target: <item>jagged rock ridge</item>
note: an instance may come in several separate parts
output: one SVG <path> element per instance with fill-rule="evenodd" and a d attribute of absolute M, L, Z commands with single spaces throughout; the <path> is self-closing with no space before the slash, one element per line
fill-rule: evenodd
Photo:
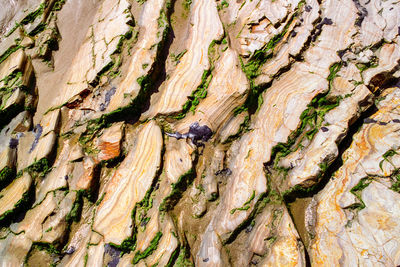
<path fill-rule="evenodd" d="M 69 0 L 7 0 L 0 14 L 0 262 L 1 266 L 282 266 L 395 266 L 400 265 L 400 174 L 399 117 L 400 81 L 400 5 L 397 1 L 317 0 L 113 0 L 91 1 Z"/>

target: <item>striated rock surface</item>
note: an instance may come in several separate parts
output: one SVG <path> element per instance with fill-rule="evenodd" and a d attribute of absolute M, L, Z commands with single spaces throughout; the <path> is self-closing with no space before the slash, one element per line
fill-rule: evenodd
<path fill-rule="evenodd" d="M 0 7 L 0 266 L 320 266 L 400 266 L 400 155 L 400 5 L 398 1 L 308 0 L 236 0 L 110 0 L 90 1 L 68 0 L 6 0 Z"/>
<path fill-rule="evenodd" d="M 368 123 L 364 124 L 354 138 L 350 147 L 343 155 L 343 165 L 334 175 L 323 190 L 313 197 L 316 203 L 312 210 L 311 218 L 315 221 L 309 223 L 309 228 L 313 237 L 310 249 L 312 262 L 318 265 L 339 264 L 350 265 L 354 264 L 382 266 L 387 265 L 398 265 L 400 261 L 398 252 L 400 244 L 398 238 L 399 227 L 397 220 L 399 212 L 398 201 L 399 200 L 397 171 L 398 167 L 397 151 L 398 129 L 399 125 L 393 121 L 398 119 L 398 111 L 399 107 L 398 98 L 400 92 L 399 88 L 390 88 L 385 91 L 378 105 L 378 111 L 366 119 Z"/>

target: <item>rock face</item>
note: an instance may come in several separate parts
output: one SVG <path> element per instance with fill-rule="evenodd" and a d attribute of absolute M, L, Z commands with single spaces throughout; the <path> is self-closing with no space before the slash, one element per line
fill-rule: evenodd
<path fill-rule="evenodd" d="M 0 266 L 368 266 L 399 266 L 400 260 L 400 6 L 399 1 L 309 0 L 236 0 L 112 0 L 90 1 L 68 0 L 5 1 L 0 9 Z"/>

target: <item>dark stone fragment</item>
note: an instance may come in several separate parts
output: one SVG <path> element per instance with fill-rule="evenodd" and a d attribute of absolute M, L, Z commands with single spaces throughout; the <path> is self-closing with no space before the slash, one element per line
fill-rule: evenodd
<path fill-rule="evenodd" d="M 254 226 L 250 225 L 248 226 L 247 226 L 245 231 L 246 233 L 250 233 L 253 229 Z"/>
<path fill-rule="evenodd" d="M 105 108 L 105 104 L 101 103 L 100 106 L 99 110 L 102 111 L 104 111 L 106 107 Z"/>
<path fill-rule="evenodd" d="M 345 49 L 343 50 L 339 50 L 337 53 L 340 58 L 342 58 L 344 55 L 346 51 Z"/>
<path fill-rule="evenodd" d="M 368 124 L 371 123 L 377 123 L 377 121 L 373 119 L 369 118 L 365 118 L 364 121 L 364 123 Z"/>
<path fill-rule="evenodd" d="M 99 109 L 101 110 L 99 111 L 104 111 L 107 107 L 109 104 L 111 100 L 111 97 L 115 94 L 116 90 L 116 87 L 112 87 L 111 89 L 107 91 L 105 95 L 105 99 L 104 103 L 101 103 Z"/>
<path fill-rule="evenodd" d="M 310 5 L 306 5 L 305 7 L 305 11 L 308 12 L 309 12 L 313 9 L 312 8 Z"/>
<path fill-rule="evenodd" d="M 393 119 L 392 122 L 396 123 L 400 123 L 400 120 L 398 119 Z"/>
<path fill-rule="evenodd" d="M 119 262 L 119 258 L 113 258 L 112 261 L 109 262 L 107 266 L 110 267 L 117 267 L 117 266 Z"/>
<path fill-rule="evenodd" d="M 330 18 L 326 18 L 326 16 L 321 23 L 321 24 L 332 25 L 333 23 L 331 19 Z"/>
<path fill-rule="evenodd" d="M 200 140 L 205 142 L 209 140 L 211 138 L 212 134 L 212 130 L 206 125 L 204 125 L 200 126 L 198 122 L 196 122 L 189 126 L 189 128 L 188 137 L 194 141 L 198 141 Z"/>
<path fill-rule="evenodd" d="M 105 248 L 104 252 L 109 255 L 110 255 L 112 259 L 107 265 L 109 267 L 115 267 L 118 265 L 120 258 L 121 251 L 118 249 L 114 247 L 109 245 L 110 244 L 107 244 L 103 247 Z"/>
<path fill-rule="evenodd" d="M 208 262 L 209 260 L 209 258 L 205 258 L 204 260 L 203 258 L 203 262 Z"/>
<path fill-rule="evenodd" d="M 317 35 L 313 35 L 311 38 L 312 42 L 316 41 L 317 37 Z"/>
<path fill-rule="evenodd" d="M 9 147 L 13 149 L 17 148 L 18 144 L 19 144 L 19 140 L 14 138 L 11 138 L 9 142 Z"/>
<path fill-rule="evenodd" d="M 326 127 L 321 127 L 322 132 L 326 132 L 330 130 Z"/>
<path fill-rule="evenodd" d="M 107 106 L 110 103 L 111 99 L 111 97 L 115 94 L 116 90 L 116 87 L 112 87 L 111 89 L 106 92 L 105 97 L 105 102 Z"/>
<path fill-rule="evenodd" d="M 43 129 L 41 125 L 39 124 L 37 124 L 34 129 L 33 131 L 35 135 L 35 138 L 29 151 L 30 154 L 35 148 L 38 143 L 40 137 L 41 137 Z"/>
<path fill-rule="evenodd" d="M 358 11 L 357 13 L 358 17 L 355 22 L 355 26 L 361 27 L 361 25 L 364 19 L 368 14 L 368 12 L 366 8 L 362 5 L 361 5 L 359 0 L 353 0 L 354 3 Z M 369 3 L 363 3 L 366 5 Z"/>
<path fill-rule="evenodd" d="M 179 140 L 180 139 L 187 138 L 191 139 L 193 143 L 197 146 L 204 146 L 203 144 L 198 142 L 204 142 L 208 141 L 211 137 L 213 133 L 211 129 L 206 125 L 204 125 L 200 126 L 198 122 L 194 122 L 196 123 L 191 124 L 187 133 L 183 134 L 182 134 L 178 132 L 172 133 L 168 133 L 167 131 L 166 135 L 173 137 Z"/>
<path fill-rule="evenodd" d="M 229 168 L 225 168 L 221 170 L 217 170 L 219 171 L 215 172 L 215 175 L 226 175 L 228 176 L 232 174 L 232 172 Z"/>
<path fill-rule="evenodd" d="M 141 227 L 145 227 L 147 224 L 149 220 L 145 220 L 147 219 L 145 218 L 141 221 L 140 225 Z"/>
<path fill-rule="evenodd" d="M 291 35 L 292 38 L 296 36 L 297 34 L 297 32 L 296 31 L 292 31 L 290 35 Z"/>
<path fill-rule="evenodd" d="M 75 247 L 73 246 L 70 247 L 69 246 L 65 252 L 65 254 L 68 254 L 69 255 L 75 252 Z"/>

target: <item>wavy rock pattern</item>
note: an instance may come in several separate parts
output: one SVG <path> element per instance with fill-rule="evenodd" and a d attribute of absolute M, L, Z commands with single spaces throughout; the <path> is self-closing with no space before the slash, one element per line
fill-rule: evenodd
<path fill-rule="evenodd" d="M 61 93 L 54 103 L 54 106 L 63 105 L 73 97 L 81 93 L 85 90 L 89 88 L 89 84 L 93 84 L 98 76 L 105 68 L 109 68 L 113 63 L 111 56 L 117 50 L 122 37 L 129 32 L 130 28 L 128 24 L 132 21 L 128 1 L 115 1 L 111 0 L 102 2 L 102 3 L 92 21 L 92 23 L 87 32 L 84 42 L 81 46 L 71 65 L 70 71 L 67 75 L 65 88 L 61 89 Z"/>
<path fill-rule="evenodd" d="M 396 266 L 400 264 L 399 218 L 400 158 L 399 140 L 400 6 L 398 1 L 306 0 L 247 1 L 203 0 L 105 0 L 97 1 L 59 0 L 30 0 L 0 4 L 0 266 L 333 266 Z"/>
<path fill-rule="evenodd" d="M 186 101 L 188 96 L 200 85 L 203 73 L 210 68 L 210 63 L 207 55 L 209 47 L 212 41 L 221 39 L 223 32 L 222 25 L 217 12 L 215 1 L 198 1 L 194 0 L 191 9 L 190 24 L 193 25 L 189 32 L 188 41 L 186 48 L 188 52 L 184 54 L 176 68 L 167 82 L 160 89 L 160 93 L 156 94 L 152 98 L 150 108 L 142 117 L 146 118 L 161 114 L 169 114 L 179 112 Z"/>
<path fill-rule="evenodd" d="M 333 178 L 322 191 L 315 196 L 316 205 L 312 208 L 315 224 L 313 229 L 310 221 L 310 228 L 314 237 L 310 249 L 314 264 L 338 263 L 347 264 L 397 265 L 400 260 L 398 255 L 399 241 L 396 233 L 400 230 L 396 221 L 398 214 L 398 194 L 395 187 L 397 163 L 396 156 L 387 156 L 387 151 L 397 151 L 398 124 L 392 122 L 398 118 L 398 102 L 399 88 L 392 88 L 386 90 L 378 105 L 379 111 L 367 119 L 372 123 L 365 124 L 355 136 L 350 147 L 343 155 L 344 165 L 334 174 Z M 324 252 L 327 245 L 331 249 L 329 253 Z"/>
<path fill-rule="evenodd" d="M 161 149 L 163 144 L 161 132 L 158 126 L 153 122 L 149 122 L 139 133 L 133 149 L 128 154 L 118 170 L 111 179 L 105 191 L 105 195 L 97 210 L 93 225 L 93 229 L 104 236 L 105 242 L 111 242 L 115 244 L 120 244 L 127 237 L 131 236 L 132 226 L 130 220 L 132 214 L 126 213 L 126 209 L 133 210 L 136 203 L 143 199 L 150 186 L 160 164 L 161 156 Z"/>

